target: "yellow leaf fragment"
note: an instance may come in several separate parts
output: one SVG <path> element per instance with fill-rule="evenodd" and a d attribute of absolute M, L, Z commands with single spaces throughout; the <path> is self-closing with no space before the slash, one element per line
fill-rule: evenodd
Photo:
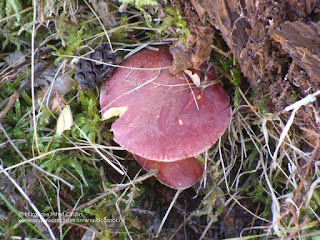
<path fill-rule="evenodd" d="M 200 87 L 200 78 L 197 73 L 194 73 L 193 75 L 192 71 L 188 70 L 184 70 L 185 73 L 190 77 L 194 84 L 198 87 Z"/>
<path fill-rule="evenodd" d="M 103 115 L 102 117 L 104 121 L 105 120 L 106 120 L 112 117 L 117 116 L 121 117 L 122 113 L 123 115 L 124 113 L 127 109 L 127 107 L 115 107 L 108 109 Z"/>
<path fill-rule="evenodd" d="M 71 110 L 69 105 L 66 105 L 61 112 L 58 118 L 57 122 L 57 126 L 56 135 L 57 133 L 60 137 L 65 130 L 70 130 L 72 125 L 73 125 L 73 118 Z"/>

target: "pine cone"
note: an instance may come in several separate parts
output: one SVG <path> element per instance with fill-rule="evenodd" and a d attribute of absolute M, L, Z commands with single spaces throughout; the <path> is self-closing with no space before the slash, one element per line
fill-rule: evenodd
<path fill-rule="evenodd" d="M 114 67 L 103 64 L 96 63 L 96 62 L 84 59 L 80 59 L 80 60 L 77 66 L 76 78 L 78 82 L 81 89 L 84 90 L 95 87 L 98 83 L 107 78 L 113 73 Z M 85 55 L 85 57 L 91 59 L 111 64 L 116 64 L 117 62 L 116 54 L 111 51 L 109 45 L 105 43 L 98 45 L 95 51 L 89 54 Z"/>

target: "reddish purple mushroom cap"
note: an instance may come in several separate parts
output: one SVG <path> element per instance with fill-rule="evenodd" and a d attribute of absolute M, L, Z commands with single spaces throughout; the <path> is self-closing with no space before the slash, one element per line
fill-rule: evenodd
<path fill-rule="evenodd" d="M 171 74 L 168 69 L 172 63 L 172 57 L 167 46 L 161 46 L 158 51 L 145 49 L 126 59 L 101 88 L 100 102 L 103 118 L 107 119 L 114 116 L 121 116 L 111 125 L 114 133 L 114 140 L 121 146 L 135 155 L 138 162 L 147 170 L 154 169 L 159 171 L 157 178 L 173 188 L 180 188 L 167 177 L 166 171 L 186 171 L 188 164 L 192 163 L 190 169 L 195 168 L 197 173 L 192 174 L 186 179 L 180 181 L 185 189 L 188 184 L 194 184 L 201 176 L 203 172 L 203 168 L 193 156 L 203 153 L 213 145 L 225 131 L 231 118 L 231 110 L 228 96 L 219 83 L 212 84 L 202 88 L 196 87 L 187 74 L 179 73 L 175 75 Z M 192 70 L 192 74 L 196 73 L 202 82 L 214 80 L 212 73 L 203 69 L 201 70 Z M 170 163 L 171 168 L 164 163 Z M 157 161 L 165 164 L 156 163 Z"/>
<path fill-rule="evenodd" d="M 229 100 L 226 93 L 220 84 L 215 84 L 202 89 L 193 86 L 191 91 L 182 73 L 175 75 L 171 74 L 168 69 L 162 69 L 171 66 L 172 58 L 167 46 L 162 46 L 159 51 L 155 51 L 146 49 L 139 52 L 124 61 L 121 65 L 127 68 L 117 68 L 114 73 L 102 87 L 100 101 L 102 112 L 102 116 L 106 119 L 116 115 L 121 115 L 113 124 L 114 139 L 117 143 L 128 151 L 144 158 L 161 161 L 173 161 L 194 156 L 202 153 L 212 146 L 225 131 L 229 123 L 231 114 Z M 133 68 L 162 68 L 155 70 L 142 70 Z"/>

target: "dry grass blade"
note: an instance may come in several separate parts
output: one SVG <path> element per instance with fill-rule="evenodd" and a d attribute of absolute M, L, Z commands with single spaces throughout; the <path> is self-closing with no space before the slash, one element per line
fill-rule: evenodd
<path fill-rule="evenodd" d="M 155 236 L 155 238 L 158 238 L 165 223 L 171 210 L 180 194 L 183 190 L 179 189 L 176 193 L 170 204 L 170 205 L 167 210 L 165 215 L 162 220 L 160 225 Z"/>
<path fill-rule="evenodd" d="M 104 26 L 104 25 L 101 20 L 100 18 L 88 3 L 86 0 L 83 2 L 85 2 L 87 6 L 88 6 L 95 16 L 99 22 L 101 26 L 102 27 L 104 32 L 109 44 L 111 51 L 114 52 L 110 38 L 108 33 Z"/>
<path fill-rule="evenodd" d="M 35 41 L 36 31 L 37 11 L 37 1 L 33 0 L 33 24 L 32 28 L 31 45 L 31 90 L 32 108 L 33 123 L 34 139 L 39 156 L 41 154 L 39 148 L 38 138 L 37 129 L 36 113 L 35 98 Z"/>
<path fill-rule="evenodd" d="M 90 144 L 103 159 L 118 172 L 122 175 L 124 175 L 125 174 L 123 170 L 122 170 L 113 163 L 103 154 L 101 152 L 90 140 L 87 135 L 83 132 L 81 128 L 75 124 L 76 127 L 81 133 Z"/>
<path fill-rule="evenodd" d="M 30 163 L 39 159 L 41 159 L 49 155 L 54 154 L 61 151 L 65 151 L 76 150 L 81 148 L 94 149 L 97 147 L 93 146 L 79 147 L 77 146 L 75 147 L 58 148 L 56 149 L 51 151 L 35 157 L 33 158 L 28 159 L 20 163 L 13 165 L 2 170 L 0 172 L 1 173 L 5 171 L 7 171 L 11 169 L 14 169 L 27 163 Z M 114 148 L 117 149 L 122 150 L 122 148 Z"/>
<path fill-rule="evenodd" d="M 148 68 L 130 67 L 124 66 L 111 64 L 96 60 L 88 58 L 81 56 L 64 55 L 52 54 L 55 56 L 60 57 L 75 58 L 82 59 L 94 62 L 95 63 L 104 65 L 109 66 L 120 68 L 128 69 L 133 70 L 141 70 L 145 71 L 158 70 L 169 69 L 170 67 L 171 66 L 160 67 L 152 68 Z"/>

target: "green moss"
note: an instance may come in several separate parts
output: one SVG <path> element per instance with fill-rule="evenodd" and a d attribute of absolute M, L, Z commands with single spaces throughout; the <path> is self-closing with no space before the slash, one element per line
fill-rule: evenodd
<path fill-rule="evenodd" d="M 80 27 L 75 25 L 68 22 L 68 20 L 65 15 L 61 14 L 61 15 L 58 21 L 58 31 L 56 37 L 57 38 L 61 40 L 62 46 L 58 48 L 52 45 L 48 45 L 50 46 L 55 50 L 53 54 L 58 56 L 55 62 L 57 63 L 58 62 L 66 58 L 65 55 L 69 56 L 73 56 L 77 55 L 77 52 L 79 48 L 83 43 L 83 39 L 87 38 L 94 34 L 92 31 L 92 27 L 90 27 L 90 24 L 85 24 Z"/>
<path fill-rule="evenodd" d="M 188 27 L 186 22 L 181 15 L 178 9 L 174 9 L 170 7 L 166 7 L 165 9 L 166 9 L 167 16 L 162 19 L 162 22 L 159 28 L 158 27 L 158 32 L 163 35 L 167 34 L 171 34 L 174 36 L 172 37 L 177 37 L 181 39 L 182 41 L 186 43 L 186 38 L 190 35 L 190 31 Z"/>
<path fill-rule="evenodd" d="M 99 108 L 99 104 L 96 93 L 92 90 L 82 91 L 79 93 L 80 105 L 76 102 L 70 103 L 71 109 L 73 109 L 75 114 L 74 115 L 74 122 L 77 124 L 90 140 L 92 143 L 101 142 L 100 129 L 100 125 L 101 119 L 98 108 Z M 76 139 L 83 139 L 84 137 L 74 126 L 71 131 L 71 136 Z"/>
<path fill-rule="evenodd" d="M 259 105 L 262 110 L 262 111 L 265 116 L 268 112 L 266 106 L 266 104 L 265 104 L 268 99 L 268 97 L 264 97 L 260 102 L 260 104 Z"/>
<path fill-rule="evenodd" d="M 290 96 L 290 102 L 293 103 L 297 101 L 298 97 L 298 92 L 297 91 L 293 89 Z"/>
<path fill-rule="evenodd" d="M 242 75 L 241 71 L 237 65 L 234 65 L 234 56 L 232 55 L 230 55 L 228 59 L 224 61 L 223 62 L 222 66 L 225 72 L 226 71 L 230 71 L 231 81 L 235 88 L 234 106 L 236 107 L 239 105 L 240 87 L 240 80 L 242 76 Z"/>
<path fill-rule="evenodd" d="M 10 17 L 7 20 L 0 23 L 0 38 L 3 37 L 2 48 L 3 49 L 10 46 L 15 46 L 19 51 L 22 46 L 30 43 L 30 39 L 32 30 L 32 15 L 32 11 L 27 12 L 23 14 L 18 13 L 25 8 L 31 5 L 31 1 L 11 0 L 6 1 L 2 0 L 0 2 L 0 18 Z"/>
<path fill-rule="evenodd" d="M 220 216 L 223 211 L 225 206 L 221 204 L 217 207 L 217 202 L 221 202 L 223 203 L 225 200 L 224 194 L 220 188 L 216 186 L 214 186 L 211 190 L 206 196 L 204 200 L 202 202 L 199 207 L 193 214 L 195 216 L 202 216 L 204 215 L 211 219 L 207 219 L 215 222 L 218 221 L 218 217 Z"/>
<path fill-rule="evenodd" d="M 157 7 L 158 5 L 158 1 L 156 0 L 121 0 L 119 1 L 123 3 L 124 4 L 130 4 L 134 5 L 137 9 L 141 9 L 145 7 Z"/>

